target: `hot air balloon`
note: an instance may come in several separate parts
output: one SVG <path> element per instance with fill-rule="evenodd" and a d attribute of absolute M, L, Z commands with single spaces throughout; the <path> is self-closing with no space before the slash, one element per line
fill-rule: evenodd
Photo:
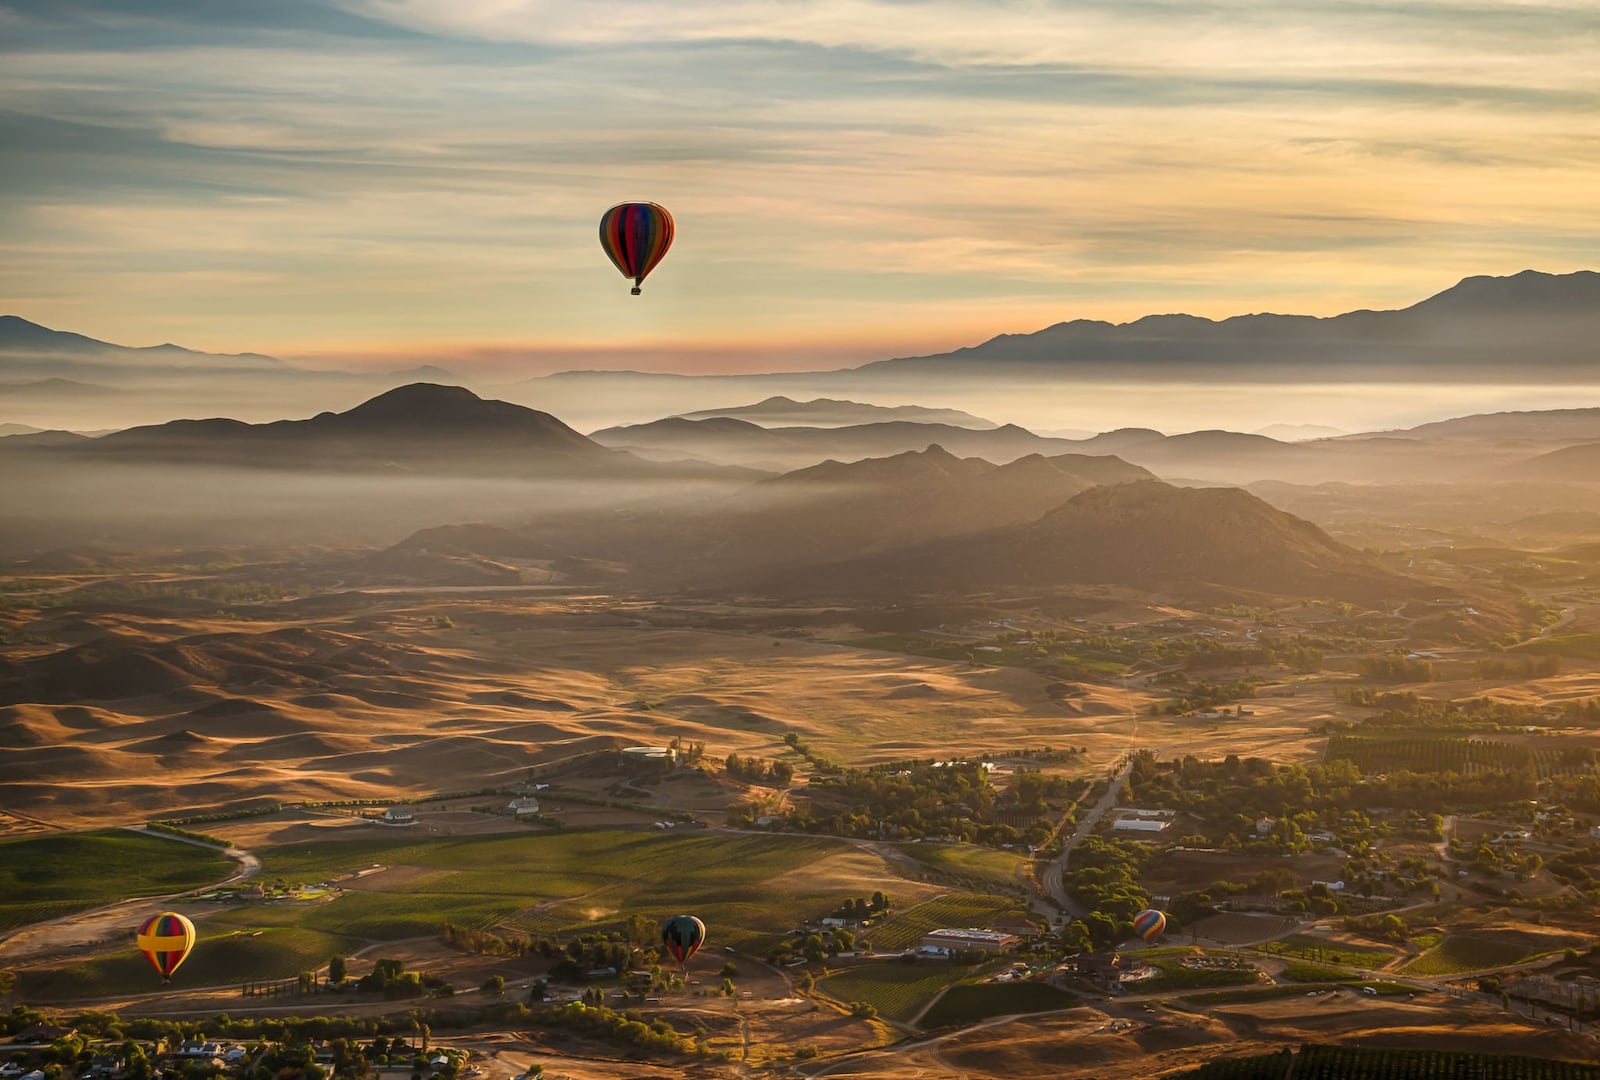
<path fill-rule="evenodd" d="M 1152 909 L 1146 909 L 1139 912 L 1133 920 L 1133 927 L 1136 933 L 1147 942 L 1151 941 L 1157 936 L 1162 933 L 1166 925 L 1166 917 L 1162 912 Z"/>
<path fill-rule="evenodd" d="M 640 295 L 642 281 L 662 259 L 673 242 L 675 227 L 672 215 L 663 207 L 654 203 L 624 203 L 611 207 L 602 217 L 599 229 L 600 241 L 607 254 L 624 276 L 633 279 L 632 295 Z"/>
<path fill-rule="evenodd" d="M 704 924 L 699 918 L 687 915 L 678 915 L 666 920 L 661 926 L 661 940 L 668 951 L 678 962 L 681 968 L 699 950 L 705 939 L 706 931 Z"/>
<path fill-rule="evenodd" d="M 192 949 L 196 936 L 193 924 L 183 915 L 166 912 L 148 918 L 138 929 L 136 937 L 138 947 L 162 977 L 164 983 L 169 982 L 172 975 L 184 961 Z"/>

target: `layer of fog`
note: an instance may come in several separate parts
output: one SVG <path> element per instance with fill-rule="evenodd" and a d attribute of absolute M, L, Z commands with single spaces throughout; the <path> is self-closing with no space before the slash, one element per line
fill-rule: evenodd
<path fill-rule="evenodd" d="M 525 480 L 379 474 L 328 474 L 211 467 L 61 463 L 14 465 L 8 462 L 5 483 L 0 485 L 0 554 L 16 556 L 87 545 L 111 551 L 133 551 L 156 547 L 240 546 L 255 549 L 292 545 L 379 547 L 393 545 L 419 529 L 464 522 L 517 526 L 619 507 L 715 500 L 746 486 L 747 481 L 674 483 L 553 479 Z"/>
<path fill-rule="evenodd" d="M 871 376 L 849 372 L 753 376 L 670 376 L 630 373 L 576 373 L 508 384 L 463 378 L 453 380 L 486 397 L 498 397 L 548 412 L 583 432 L 710 408 L 732 408 L 780 394 L 799 400 L 830 397 L 888 406 L 907 404 L 960 409 L 1042 433 L 1144 427 L 1171 433 L 1219 428 L 1248 432 L 1279 423 L 1324 425 L 1351 432 L 1395 429 L 1477 412 L 1600 406 L 1600 382 L 1517 382 L 1518 373 L 1509 368 L 1493 372 L 1474 371 L 1460 378 L 1299 381 L 1243 381 L 1238 372 L 1187 373 L 1186 377 L 1129 370 L 1126 377 L 1040 378 L 997 373 L 994 377 Z M 13 394 L 0 387 L 0 422 L 79 431 L 217 417 L 260 422 L 345 410 L 406 380 L 331 380 L 279 373 L 265 379 L 239 375 L 155 382 L 130 378 L 108 392 L 95 394 Z"/>
<path fill-rule="evenodd" d="M 1127 427 L 1151 428 L 1169 433 L 1216 429 L 1250 432 L 1278 423 L 1320 424 L 1350 432 L 1393 430 L 1472 413 L 1600 406 L 1600 383 L 1544 385 L 1507 381 L 1508 372 L 1497 372 L 1495 381 L 1277 382 L 1023 379 L 1007 375 L 990 379 L 767 377 L 711 377 L 680 379 L 640 376 L 574 375 L 494 388 L 495 395 L 552 413 L 583 432 L 702 409 L 733 407 L 779 393 L 802 400 L 824 396 L 882 405 L 912 404 L 963 410 L 1042 433 L 1078 430 L 1100 432 Z"/>

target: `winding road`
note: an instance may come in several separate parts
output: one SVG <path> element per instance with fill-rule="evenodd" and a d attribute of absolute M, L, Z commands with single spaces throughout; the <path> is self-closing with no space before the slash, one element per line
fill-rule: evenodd
<path fill-rule="evenodd" d="M 198 840 L 166 833 L 137 825 L 123 828 L 163 840 L 188 844 L 219 852 L 238 863 L 238 869 L 226 878 L 207 886 L 162 895 L 133 898 L 23 926 L 0 937 L 0 960 L 10 963 L 37 958 L 91 945 L 127 932 L 154 904 L 249 880 L 261 872 L 261 861 L 250 852 L 235 848 L 224 848 Z"/>

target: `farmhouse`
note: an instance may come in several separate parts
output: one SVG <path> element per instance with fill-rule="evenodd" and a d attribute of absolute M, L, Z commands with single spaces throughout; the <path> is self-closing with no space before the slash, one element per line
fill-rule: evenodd
<path fill-rule="evenodd" d="M 385 811 L 382 819 L 386 824 L 395 825 L 410 825 L 415 823 L 415 813 L 407 806 L 394 806 Z"/>
<path fill-rule="evenodd" d="M 1114 985 L 1119 982 L 1124 962 L 1120 954 L 1116 952 L 1097 953 L 1088 952 L 1077 955 L 1075 963 L 1076 974 L 1092 980 L 1109 985 Z"/>
<path fill-rule="evenodd" d="M 619 761 L 622 766 L 640 769 L 667 769 L 676 761 L 676 752 L 673 748 L 665 746 L 630 746 L 621 749 Z"/>
<path fill-rule="evenodd" d="M 999 918 L 991 923 L 989 929 L 1002 933 L 1014 934 L 1020 938 L 1032 937 L 1039 933 L 1039 927 L 1032 921 L 1020 915 Z"/>
<path fill-rule="evenodd" d="M 540 804 L 538 800 L 530 795 L 511 800 L 507 807 L 507 811 L 510 815 L 519 819 L 532 816 L 538 816 L 540 812 Z"/>
<path fill-rule="evenodd" d="M 925 935 L 916 950 L 920 954 L 934 956 L 948 956 L 961 952 L 979 951 L 1002 952 L 1015 947 L 1021 941 L 1016 935 L 993 930 L 944 928 L 934 930 Z"/>

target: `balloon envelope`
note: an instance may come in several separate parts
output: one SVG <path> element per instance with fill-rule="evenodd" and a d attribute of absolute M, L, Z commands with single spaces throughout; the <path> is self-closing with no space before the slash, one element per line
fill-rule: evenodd
<path fill-rule="evenodd" d="M 1152 909 L 1145 909 L 1137 914 L 1134 919 L 1133 926 L 1136 933 L 1147 942 L 1152 940 L 1164 930 L 1166 925 L 1166 918 L 1162 912 Z"/>
<path fill-rule="evenodd" d="M 150 917 L 138 929 L 136 937 L 138 947 L 166 982 L 184 961 L 192 948 L 196 937 L 193 925 L 187 918 L 179 914 L 167 912 Z"/>
<path fill-rule="evenodd" d="M 621 203 L 607 210 L 600 221 L 599 236 L 603 248 L 622 274 L 634 280 L 633 294 L 638 295 L 643 280 L 662 259 L 673 241 L 675 230 L 674 222 L 669 212 L 657 203 Z"/>
<path fill-rule="evenodd" d="M 699 949 L 705 940 L 706 930 L 702 921 L 695 916 L 679 915 L 666 920 L 661 926 L 661 938 L 664 946 L 680 965 L 686 963 Z"/>

